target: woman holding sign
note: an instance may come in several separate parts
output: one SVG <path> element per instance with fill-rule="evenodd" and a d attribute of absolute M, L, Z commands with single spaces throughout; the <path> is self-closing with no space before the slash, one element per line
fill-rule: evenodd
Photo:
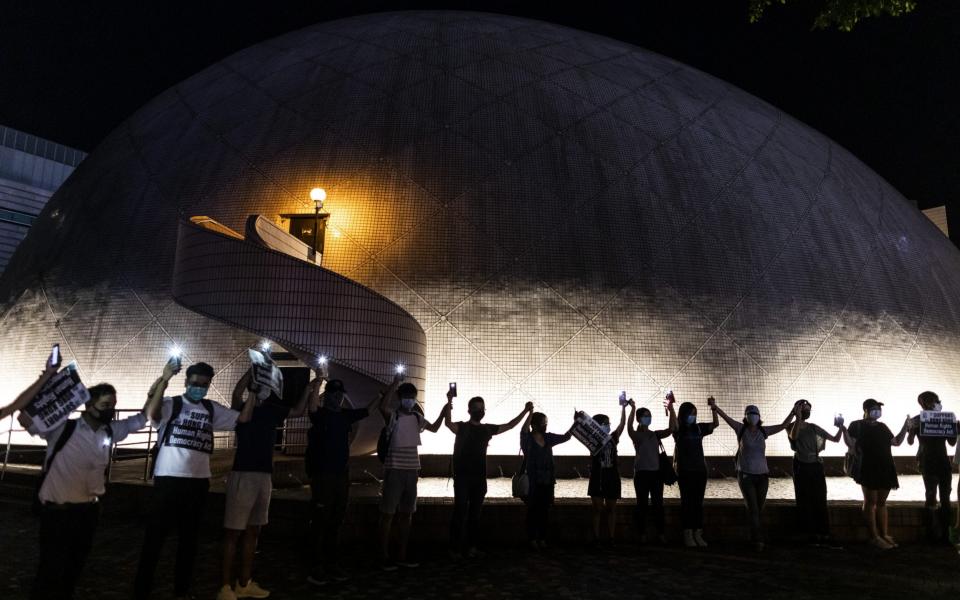
<path fill-rule="evenodd" d="M 861 485 L 864 499 L 863 510 L 871 535 L 870 543 L 880 549 L 884 550 L 897 547 L 895 540 L 888 535 L 888 517 L 886 501 L 891 489 L 898 489 L 898 478 L 890 447 L 901 445 L 906 435 L 910 421 L 908 416 L 899 434 L 895 437 L 888 427 L 879 421 L 883 404 L 872 398 L 863 402 L 864 419 L 852 422 L 845 432 L 845 442 L 861 457 L 858 472 L 854 472 L 854 480 Z"/>

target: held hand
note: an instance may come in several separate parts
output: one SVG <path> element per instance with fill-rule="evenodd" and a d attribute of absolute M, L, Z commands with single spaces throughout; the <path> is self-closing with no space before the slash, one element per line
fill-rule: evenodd
<path fill-rule="evenodd" d="M 446 396 L 448 405 L 452 405 L 453 398 L 455 397 L 454 391 L 452 389 L 448 389 Z"/>
<path fill-rule="evenodd" d="M 634 399 L 632 398 L 630 398 L 627 403 L 631 408 L 632 409 L 636 409 L 636 405 Z"/>
<path fill-rule="evenodd" d="M 527 412 L 531 412 L 531 414 L 534 410 L 534 407 L 533 402 L 529 401 L 525 403 L 525 411 Z"/>
<path fill-rule="evenodd" d="M 716 402 L 715 397 L 711 396 L 707 398 L 707 403 L 711 408 L 712 409 L 716 409 Z"/>

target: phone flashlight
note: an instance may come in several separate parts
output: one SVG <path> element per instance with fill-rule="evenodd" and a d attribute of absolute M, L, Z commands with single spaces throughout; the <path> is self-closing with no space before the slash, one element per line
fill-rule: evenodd
<path fill-rule="evenodd" d="M 457 396 L 457 383 L 455 382 L 450 382 L 449 385 L 449 389 L 452 393 L 451 394 L 452 398 Z"/>
<path fill-rule="evenodd" d="M 324 355 L 322 355 L 318 358 L 318 362 L 319 366 L 326 366 L 328 363 L 328 357 Z"/>
<path fill-rule="evenodd" d="M 403 375 L 405 372 L 405 366 L 401 364 L 397 364 L 395 368 L 395 373 L 399 375 Z"/>
<path fill-rule="evenodd" d="M 271 342 L 268 340 L 264 340 L 260 343 L 259 348 L 262 352 L 266 353 L 270 352 L 271 348 Z"/>
<path fill-rule="evenodd" d="M 53 344 L 50 357 L 50 364 L 55 367 L 59 365 L 61 360 L 60 353 L 60 348 L 59 344 Z"/>

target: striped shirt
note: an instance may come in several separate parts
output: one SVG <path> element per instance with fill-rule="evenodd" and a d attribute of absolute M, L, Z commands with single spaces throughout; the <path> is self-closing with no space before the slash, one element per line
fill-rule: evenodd
<path fill-rule="evenodd" d="M 409 439 L 409 434 L 422 432 L 425 426 L 425 421 L 419 413 L 407 414 L 397 414 L 394 424 L 394 431 L 384 464 L 384 468 L 388 469 L 409 470 L 418 470 L 421 468 L 417 445 L 397 445 L 406 436 L 397 433 L 401 426 L 412 427 L 411 431 L 403 432 L 408 434 L 407 439 Z M 402 419 L 416 419 L 415 423 L 398 423 Z"/>

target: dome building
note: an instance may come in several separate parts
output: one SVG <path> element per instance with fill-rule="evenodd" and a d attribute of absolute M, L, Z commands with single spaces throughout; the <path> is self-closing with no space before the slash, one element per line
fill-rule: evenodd
<path fill-rule="evenodd" d="M 887 402 L 887 420 L 895 431 L 923 389 L 936 389 L 947 401 L 960 395 L 960 254 L 915 206 L 846 150 L 765 102 L 707 74 L 636 46 L 568 28 L 509 16 L 460 12 L 403 12 L 361 16 L 312 26 L 239 51 L 159 95 L 111 132 L 53 197 L 0 279 L 0 388 L 9 397 L 32 380 L 48 344 L 58 342 L 89 384 L 105 379 L 118 387 L 122 407 L 139 406 L 172 345 L 217 368 L 216 397 L 223 402 L 247 365 L 245 349 L 265 336 L 306 364 L 322 352 L 352 376 L 386 382 L 396 361 L 408 365 L 432 418 L 442 405 L 448 382 L 459 383 L 455 418 L 465 418 L 467 397 L 486 397 L 489 422 L 507 421 L 530 399 L 561 429 L 574 408 L 617 416 L 620 390 L 653 409 L 655 426 L 665 422 L 659 402 L 667 390 L 699 404 L 702 421 L 710 394 L 731 414 L 756 403 L 768 422 L 780 421 L 801 396 L 814 402 L 813 420 L 826 427 L 838 411 L 856 419 L 867 396 Z M 203 216 L 235 232 L 250 231 L 250 215 L 260 215 L 261 232 L 315 216 L 310 189 L 326 189 L 321 267 L 190 224 L 189 218 Z M 732 454 L 736 438 L 726 427 L 708 439 L 708 454 Z M 425 435 L 425 453 L 450 453 L 452 435 Z M 516 453 L 514 432 L 494 439 L 490 453 Z M 786 435 L 770 439 L 771 453 L 788 453 Z M 582 448 L 568 443 L 557 452 L 580 453 Z"/>

